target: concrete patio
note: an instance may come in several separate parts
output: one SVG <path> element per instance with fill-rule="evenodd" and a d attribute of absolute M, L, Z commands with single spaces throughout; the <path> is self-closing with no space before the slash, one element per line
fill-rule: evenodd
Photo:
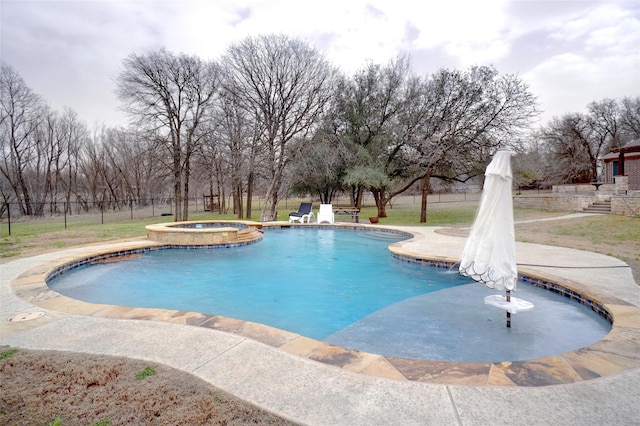
<path fill-rule="evenodd" d="M 631 425 L 640 423 L 640 288 L 623 262 L 608 256 L 577 250 L 522 243 L 517 244 L 518 262 L 522 268 L 553 280 L 576 283 L 614 307 L 614 330 L 573 369 L 580 378 L 575 383 L 543 386 L 529 386 L 515 383 L 496 385 L 489 380 L 481 385 L 457 384 L 453 379 L 438 383 L 395 376 L 391 367 L 378 358 L 361 357 L 347 369 L 316 360 L 312 356 L 314 341 L 290 334 L 265 336 L 264 328 L 238 333 L 221 327 L 192 326 L 197 315 L 181 315 L 178 320 L 169 318 L 175 313 L 158 314 L 154 320 L 138 319 L 134 310 L 120 311 L 120 318 L 114 318 L 114 308 L 107 306 L 94 307 L 86 312 L 82 302 L 58 298 L 42 292 L 41 284 L 28 278 L 47 271 L 51 264 L 97 251 L 138 247 L 139 241 L 77 248 L 16 260 L 0 266 L 0 344 L 30 349 L 45 349 L 122 356 L 162 363 L 193 374 L 237 396 L 284 417 L 304 424 L 387 425 L 391 424 L 484 425 L 506 424 L 515 425 L 569 425 L 602 424 Z M 434 227 L 393 227 L 415 234 L 414 238 L 395 247 L 399 252 L 431 259 L 457 259 L 466 239 L 440 234 Z M 32 312 L 45 312 L 44 316 L 27 321 L 9 322 L 9 318 Z M 39 286 L 39 296 L 28 301 L 16 295 L 17 286 L 25 294 Z M 276 345 L 267 339 L 284 339 Z"/>

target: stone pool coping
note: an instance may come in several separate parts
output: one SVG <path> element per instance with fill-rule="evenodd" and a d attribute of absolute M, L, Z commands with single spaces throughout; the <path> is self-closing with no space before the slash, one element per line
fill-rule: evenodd
<path fill-rule="evenodd" d="M 262 223 L 246 220 L 238 220 L 234 221 L 226 220 L 204 220 L 202 221 L 191 221 L 169 222 L 147 225 L 145 228 L 147 232 L 147 239 L 168 244 L 201 246 L 214 245 L 225 245 L 228 247 L 245 243 L 257 242 L 263 238 L 262 229 Z M 228 225 L 219 227 L 207 227 L 207 225 Z M 200 228 L 194 226 L 200 224 L 204 226 Z M 239 225 L 243 227 L 236 227 Z"/>
<path fill-rule="evenodd" d="M 63 265 L 74 264 L 84 259 L 112 254 L 116 256 L 152 248 L 166 247 L 161 243 L 144 240 L 138 242 L 110 245 L 108 250 L 92 250 L 89 246 L 81 256 L 70 256 L 42 263 L 24 272 L 11 282 L 15 294 L 23 300 L 52 311 L 114 319 L 134 319 L 173 323 L 214 329 L 252 339 L 289 353 L 353 372 L 392 379 L 444 384 L 479 386 L 521 386 L 525 387 L 575 383 L 617 374 L 640 367 L 640 308 L 598 288 L 567 279 L 520 268 L 519 272 L 528 278 L 557 285 L 600 305 L 610 314 L 613 321 L 611 330 L 605 338 L 585 348 L 557 355 L 523 361 L 488 363 L 471 363 L 418 360 L 384 356 L 351 350 L 327 344 L 293 333 L 256 323 L 213 315 L 173 310 L 125 307 L 87 303 L 58 294 L 46 286 L 46 278 Z M 407 261 L 453 264 L 458 260 L 446 256 L 422 255 L 406 247 L 427 237 L 405 231 L 402 227 L 383 227 L 370 225 L 338 224 L 330 225 L 273 223 L 264 227 L 309 226 L 400 231 L 413 236 L 401 242 L 390 245 L 391 254 Z"/>

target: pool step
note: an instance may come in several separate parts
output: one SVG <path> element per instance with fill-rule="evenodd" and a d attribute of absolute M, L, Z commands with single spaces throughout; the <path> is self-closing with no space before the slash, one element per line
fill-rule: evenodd
<path fill-rule="evenodd" d="M 263 232 L 260 230 L 253 228 L 252 228 L 247 232 L 239 232 L 238 235 L 238 242 L 243 243 L 252 242 L 263 238 Z"/>

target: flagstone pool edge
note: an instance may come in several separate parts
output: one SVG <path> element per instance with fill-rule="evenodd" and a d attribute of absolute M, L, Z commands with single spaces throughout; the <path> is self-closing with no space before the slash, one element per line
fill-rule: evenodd
<path fill-rule="evenodd" d="M 640 308 L 590 286 L 545 274 L 518 269 L 525 279 L 535 280 L 569 290 L 568 294 L 579 295 L 582 300 L 597 306 L 612 319 L 612 329 L 605 338 L 585 348 L 548 357 L 523 361 L 491 363 L 466 363 L 408 359 L 371 354 L 330 345 L 303 336 L 264 325 L 236 319 L 191 312 L 94 304 L 72 299 L 50 290 L 45 284 L 51 273 L 93 258 L 116 257 L 166 245 L 141 239 L 133 248 L 130 243 L 126 247 L 116 244 L 107 250 L 92 251 L 90 246 L 82 256 L 70 256 L 33 266 L 10 283 L 17 296 L 24 300 L 51 311 L 116 319 L 137 319 L 175 323 L 214 329 L 252 339 L 287 352 L 351 372 L 399 380 L 409 380 L 449 385 L 494 386 L 545 386 L 580 382 L 619 373 L 640 367 Z M 417 256 L 415 252 L 406 251 L 401 247 L 416 236 L 405 231 L 409 239 L 389 246 L 392 255 L 407 261 L 425 262 L 450 268 L 458 260 L 443 256 Z M 349 225 L 314 225 L 323 227 L 372 228 L 383 230 L 381 226 Z"/>

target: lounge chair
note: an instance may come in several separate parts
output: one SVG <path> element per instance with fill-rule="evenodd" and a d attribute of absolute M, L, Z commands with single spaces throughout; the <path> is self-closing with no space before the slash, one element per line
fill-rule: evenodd
<path fill-rule="evenodd" d="M 317 223 L 327 222 L 331 224 L 333 224 L 335 218 L 333 208 L 331 204 L 321 204 L 320 207 L 317 218 Z"/>
<path fill-rule="evenodd" d="M 312 209 L 312 203 L 301 203 L 297 212 L 293 212 L 289 214 L 289 223 L 297 222 L 301 223 L 305 223 L 305 220 L 308 224 L 314 216 Z"/>

